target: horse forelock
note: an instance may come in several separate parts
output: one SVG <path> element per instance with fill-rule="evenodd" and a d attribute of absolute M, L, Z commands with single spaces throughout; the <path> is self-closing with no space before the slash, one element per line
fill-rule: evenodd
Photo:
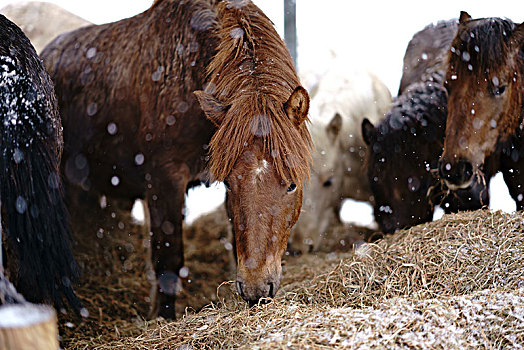
<path fill-rule="evenodd" d="M 223 2 L 218 5 L 218 33 L 220 40 L 217 52 L 208 69 L 210 84 L 214 90 L 214 94 L 228 109 L 227 114 L 211 140 L 209 168 L 216 180 L 224 180 L 247 145 L 252 144 L 257 137 L 264 140 L 264 152 L 270 154 L 275 168 L 282 179 L 300 183 L 309 176 L 312 142 L 305 122 L 297 126 L 285 113 L 284 104 L 300 83 L 288 51 L 269 19 L 252 2 L 236 0 Z"/>
<path fill-rule="evenodd" d="M 469 21 L 459 26 L 459 29 L 451 45 L 449 56 L 448 74 L 459 76 L 472 76 L 479 77 L 484 76 L 488 73 L 498 70 L 501 65 L 506 64 L 504 59 L 509 53 L 511 34 L 516 25 L 509 19 L 493 18 L 484 18 Z"/>
<path fill-rule="evenodd" d="M 452 44 L 452 48 L 455 48 L 455 52 L 450 52 L 446 83 L 450 83 L 449 78 L 456 80 L 458 86 L 462 78 L 469 79 L 475 85 L 485 80 L 489 86 L 495 87 L 502 83 L 509 83 L 503 79 L 513 79 L 510 103 L 503 113 L 505 122 L 500 124 L 498 129 L 502 131 L 502 134 L 512 133 L 515 127 L 523 123 L 524 111 L 524 94 L 522 87 L 524 72 L 524 61 L 518 57 L 520 51 L 515 53 L 514 41 L 519 42 L 518 32 L 516 39 L 514 35 L 517 25 L 509 19 L 493 18 L 483 18 L 469 21 L 460 25 L 459 30 Z M 465 62 L 463 58 L 463 52 L 469 52 L 469 62 Z"/>

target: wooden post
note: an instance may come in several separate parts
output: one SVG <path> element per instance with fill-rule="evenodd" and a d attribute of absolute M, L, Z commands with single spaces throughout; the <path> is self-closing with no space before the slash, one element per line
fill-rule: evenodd
<path fill-rule="evenodd" d="M 296 0 L 284 0 L 284 37 L 286 45 L 288 49 L 295 64 L 295 69 L 299 70 L 298 69 L 297 60 L 297 39 L 296 16 Z"/>
<path fill-rule="evenodd" d="M 27 303 L 22 304 L 7 304 L 0 306 L 0 349 L 13 350 L 30 350 L 34 349 L 47 350 L 55 350 L 59 349 L 56 313 L 52 307 L 44 305 L 38 305 Z"/>
<path fill-rule="evenodd" d="M 37 305 L 29 303 L 17 292 L 12 284 L 8 281 L 0 266 L 0 349 L 4 350 L 31 350 L 35 349 L 48 350 L 56 350 L 59 348 L 57 322 L 56 313 L 52 307 L 44 305 Z"/>

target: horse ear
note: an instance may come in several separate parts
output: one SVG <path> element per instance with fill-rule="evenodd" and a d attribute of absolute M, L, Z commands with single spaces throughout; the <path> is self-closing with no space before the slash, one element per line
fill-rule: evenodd
<path fill-rule="evenodd" d="M 302 86 L 298 86 L 293 92 L 289 98 L 284 104 L 284 108 L 289 118 L 294 122 L 296 126 L 300 126 L 307 118 L 309 107 L 309 96 L 306 90 Z"/>
<path fill-rule="evenodd" d="M 215 98 L 210 94 L 200 90 L 198 91 L 194 91 L 194 93 L 197 98 L 200 105 L 206 116 L 215 126 L 219 127 L 221 124 L 226 114 L 227 108 L 219 100 Z"/>
<path fill-rule="evenodd" d="M 459 24 L 463 24 L 468 21 L 472 19 L 472 17 L 465 11 L 461 11 L 460 14 L 459 20 Z"/>
<path fill-rule="evenodd" d="M 517 25 L 512 35 L 512 40 L 517 46 L 517 48 L 524 50 L 524 22 L 518 25 Z"/>
<path fill-rule="evenodd" d="M 366 118 L 364 118 L 361 128 L 362 130 L 362 136 L 364 141 L 368 146 L 372 143 L 375 138 L 376 131 L 374 125 Z"/>
<path fill-rule="evenodd" d="M 329 135 L 333 142 L 336 138 L 337 138 L 339 134 L 342 127 L 342 118 L 340 114 L 336 113 L 335 115 L 326 127 L 327 134 Z"/>

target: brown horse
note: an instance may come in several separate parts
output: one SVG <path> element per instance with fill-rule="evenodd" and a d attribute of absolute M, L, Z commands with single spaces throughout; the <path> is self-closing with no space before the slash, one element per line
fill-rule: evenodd
<path fill-rule="evenodd" d="M 522 139 L 522 125 L 524 114 L 524 24 L 516 25 L 510 19 L 488 18 L 474 20 L 465 12 L 461 12 L 458 31 L 451 45 L 445 84 L 448 95 L 448 122 L 446 130 L 444 149 L 439 165 L 439 171 L 450 189 L 468 188 L 473 183 L 475 178 L 482 178 L 486 157 L 501 155 L 501 169 L 512 196 L 516 200 L 518 210 L 523 208 L 523 181 L 524 169 Z"/>
<path fill-rule="evenodd" d="M 225 1 L 218 4 L 202 0 L 193 1 L 157 0 L 149 10 L 134 17 L 114 23 L 84 28 L 58 38 L 41 53 L 54 79 L 64 122 L 65 154 L 64 172 L 68 181 L 110 197 L 146 197 L 151 215 L 152 239 L 152 260 L 158 280 L 158 292 L 152 307 L 162 315 L 173 319 L 175 295 L 182 278 L 187 277 L 187 269 L 183 269 L 182 224 L 185 191 L 193 183 L 208 179 L 223 181 L 228 189 L 226 204 L 234 229 L 238 267 L 237 288 L 240 295 L 251 304 L 262 298 L 273 297 L 278 289 L 281 277 L 281 257 L 285 250 L 290 230 L 300 213 L 303 183 L 309 174 L 311 141 L 306 125 L 309 97 L 300 84 L 288 51 L 267 17 L 250 1 Z"/>

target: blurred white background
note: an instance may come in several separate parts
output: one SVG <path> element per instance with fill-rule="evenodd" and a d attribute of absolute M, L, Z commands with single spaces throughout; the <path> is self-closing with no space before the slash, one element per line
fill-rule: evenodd
<path fill-rule="evenodd" d="M 334 58 L 343 59 L 356 70 L 365 69 L 375 73 L 389 88 L 393 96 L 396 95 L 402 71 L 402 59 L 407 45 L 412 35 L 430 23 L 443 19 L 457 18 L 461 10 L 465 10 L 473 17 L 507 17 L 516 22 L 524 22 L 524 1 L 487 1 L 471 0 L 461 1 L 451 0 L 427 1 L 413 0 L 397 2 L 391 1 L 358 1 L 336 0 L 313 1 L 309 0 L 296 0 L 297 8 L 298 70 L 305 72 L 314 72 L 319 76 L 327 69 Z M 153 0 L 51 0 L 57 5 L 85 19 L 97 24 L 113 21 L 132 16 L 146 10 L 152 4 Z M 207 189 L 191 190 L 187 202 L 187 221 L 191 221 L 199 214 L 212 210 L 224 200 L 224 190 L 222 184 L 216 184 Z M 515 210 L 515 205 L 509 196 L 500 174 L 492 180 L 491 208 L 509 211 Z M 361 224 L 372 222 L 372 209 L 367 205 L 347 201 L 342 211 L 342 216 L 345 221 L 355 221 Z M 255 0 L 254 2 L 271 18 L 280 34 L 283 35 L 283 0 Z M 0 8 L 9 4 L 23 2 L 19 0 L 0 0 Z"/>

